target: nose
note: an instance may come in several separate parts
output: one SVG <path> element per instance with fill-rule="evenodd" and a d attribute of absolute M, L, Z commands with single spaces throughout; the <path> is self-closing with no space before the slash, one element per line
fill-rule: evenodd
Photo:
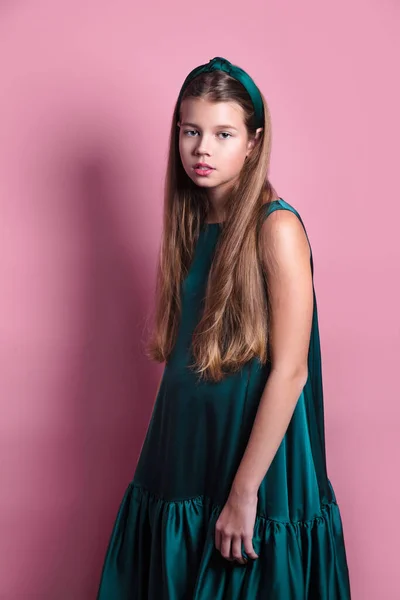
<path fill-rule="evenodd" d="M 204 137 L 202 138 L 198 137 L 199 141 L 197 146 L 195 150 L 196 156 L 201 156 L 205 155 L 210 156 L 210 152 L 207 149 L 207 145 L 208 145 Z"/>

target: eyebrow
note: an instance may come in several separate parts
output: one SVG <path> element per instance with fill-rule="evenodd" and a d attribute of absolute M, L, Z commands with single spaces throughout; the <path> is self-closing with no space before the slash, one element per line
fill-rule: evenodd
<path fill-rule="evenodd" d="M 226 125 L 218 125 L 214 127 L 217 128 L 224 128 L 233 129 L 237 131 L 237 128 L 233 127 L 235 126 L 224 124 Z M 188 122 L 184 122 L 180 124 L 183 126 L 191 126 L 199 129 L 201 128 L 197 125 L 193 123 Z"/>

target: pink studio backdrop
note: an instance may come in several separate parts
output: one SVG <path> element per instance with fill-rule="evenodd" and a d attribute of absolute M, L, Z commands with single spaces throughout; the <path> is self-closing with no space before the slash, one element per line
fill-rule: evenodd
<path fill-rule="evenodd" d="M 254 2 L 244 4 L 222 1 L 202 4 L 202 10 L 190 12 L 184 0 L 157 7 L 129 2 L 56 1 L 0 3 L 0 278 L 0 459 L 0 600 L 94 600 L 106 546 L 123 492 L 133 475 L 162 369 L 142 355 L 141 335 L 153 292 L 162 213 L 162 189 L 171 114 L 182 80 L 193 67 L 221 54 L 250 71 L 270 102 L 274 133 L 271 178 L 281 196 L 301 211 L 314 251 L 323 358 L 328 469 L 342 512 L 354 600 L 394 600 L 400 597 L 398 572 L 399 508 L 398 460 L 399 264 L 398 107 L 399 5 L 393 0 L 344 0 L 328 5 L 317 0 Z"/>

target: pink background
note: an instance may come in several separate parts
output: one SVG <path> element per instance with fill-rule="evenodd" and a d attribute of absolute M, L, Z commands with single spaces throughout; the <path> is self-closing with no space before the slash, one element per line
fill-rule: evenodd
<path fill-rule="evenodd" d="M 0 598 L 6 600 L 94 600 L 105 550 L 120 501 L 133 474 L 163 367 L 145 359 L 140 341 L 153 290 L 162 211 L 162 188 L 170 123 L 174 103 L 185 75 L 195 66 L 221 55 L 250 71 L 270 103 L 274 133 L 271 178 L 280 195 L 299 210 L 305 222 L 313 249 L 323 357 L 328 470 L 341 507 L 354 600 L 394 600 L 400 597 L 398 572 L 399 510 L 399 345 L 399 105 L 398 66 L 400 9 L 396 0 L 341 0 L 329 4 L 315 0 L 296 1 L 204 2 L 198 10 L 182 0 L 155 8 L 154 3 L 53 1 L 0 3 L 0 399 Z"/>

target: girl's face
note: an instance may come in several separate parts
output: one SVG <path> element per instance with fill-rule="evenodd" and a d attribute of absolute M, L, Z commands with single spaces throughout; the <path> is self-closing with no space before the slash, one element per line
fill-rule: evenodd
<path fill-rule="evenodd" d="M 179 137 L 179 148 L 181 160 L 185 171 L 196 185 L 210 190 L 211 195 L 220 197 L 226 193 L 238 177 L 246 157 L 251 151 L 254 146 L 255 140 L 249 140 L 244 121 L 244 113 L 240 105 L 234 102 L 220 102 L 214 103 L 198 98 L 188 98 L 181 102 L 181 121 L 177 122 L 180 128 Z M 196 163 L 206 163 L 213 169 L 204 175 L 195 172 Z M 262 129 L 257 130 L 257 136 Z"/>

